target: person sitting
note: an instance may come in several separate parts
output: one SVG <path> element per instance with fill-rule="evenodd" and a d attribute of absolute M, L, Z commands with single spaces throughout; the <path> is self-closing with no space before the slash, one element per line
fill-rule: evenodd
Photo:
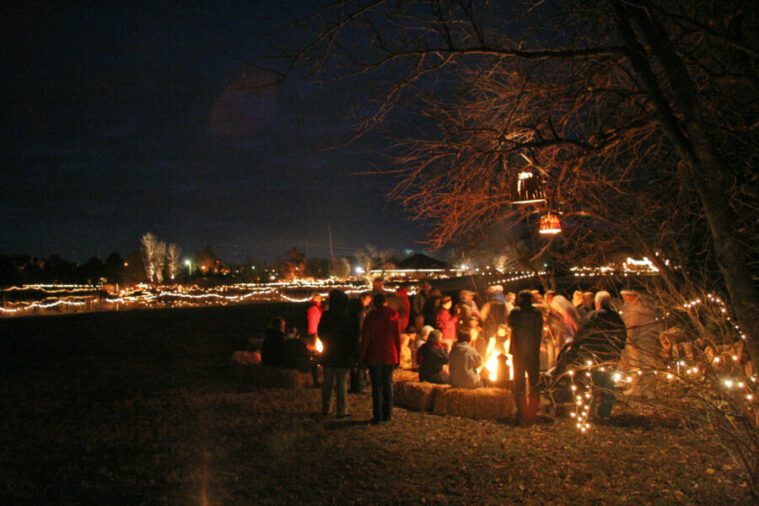
<path fill-rule="evenodd" d="M 285 335 L 286 323 L 284 318 L 280 317 L 275 317 L 266 329 L 261 351 L 261 361 L 263 366 L 276 367 L 283 366 L 283 348 L 285 340 Z"/>
<path fill-rule="evenodd" d="M 419 351 L 424 345 L 426 343 L 431 332 L 435 330 L 432 326 L 424 325 L 416 334 L 416 336 L 409 344 L 412 354 L 412 370 L 417 371 L 419 370 Z"/>
<path fill-rule="evenodd" d="M 437 330 L 432 330 L 429 334 L 427 341 L 419 350 L 419 381 L 442 384 L 448 383 L 448 374 L 443 370 L 444 365 L 448 363 L 448 355 L 444 347 L 441 343 L 442 333 Z"/>
<path fill-rule="evenodd" d="M 309 338 L 300 336 L 299 337 L 285 340 L 282 346 L 282 367 L 290 369 L 295 369 L 301 372 L 307 372 L 311 371 L 313 375 L 312 369 L 316 364 L 314 360 L 314 353 L 310 350 L 307 342 Z"/>
<path fill-rule="evenodd" d="M 470 337 L 468 333 L 459 334 L 457 342 L 454 344 L 449 356 L 450 383 L 453 387 L 470 389 L 482 387 L 482 382 L 479 374 L 479 370 L 482 365 L 482 359 L 478 352 L 470 345 Z"/>
<path fill-rule="evenodd" d="M 440 306 L 437 312 L 437 327 L 442 333 L 443 342 L 448 350 L 451 346 L 456 340 L 456 330 L 458 321 L 457 317 L 451 314 L 452 302 L 452 298 L 449 296 L 444 296 L 440 302 Z"/>

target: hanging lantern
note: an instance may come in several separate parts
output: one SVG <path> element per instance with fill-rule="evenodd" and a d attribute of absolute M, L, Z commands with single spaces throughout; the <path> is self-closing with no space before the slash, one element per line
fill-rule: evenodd
<path fill-rule="evenodd" d="M 516 185 L 513 198 L 512 203 L 521 205 L 524 204 L 541 203 L 546 201 L 540 174 L 536 173 L 529 169 L 525 169 L 517 174 Z"/>
<path fill-rule="evenodd" d="M 550 213 L 540 217 L 539 226 L 539 234 L 554 235 L 559 233 L 562 231 L 561 224 L 560 220 L 558 215 Z"/>

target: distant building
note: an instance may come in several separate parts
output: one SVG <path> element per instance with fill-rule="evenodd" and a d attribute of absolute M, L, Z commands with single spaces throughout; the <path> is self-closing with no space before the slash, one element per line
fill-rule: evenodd
<path fill-rule="evenodd" d="M 389 280 L 396 279 L 400 280 L 405 279 L 444 278 L 457 276 L 461 275 L 461 271 L 442 261 L 421 253 L 417 253 L 397 262 L 395 266 L 383 269 L 372 269 L 369 275 L 376 276 L 383 276 Z"/>

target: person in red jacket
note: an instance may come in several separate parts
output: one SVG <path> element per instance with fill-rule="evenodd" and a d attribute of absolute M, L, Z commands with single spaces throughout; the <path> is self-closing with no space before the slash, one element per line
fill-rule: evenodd
<path fill-rule="evenodd" d="M 396 292 L 396 294 L 399 300 L 398 309 L 398 314 L 401 333 L 406 332 L 409 324 L 411 305 L 407 290 L 405 287 L 399 287 Z"/>
<path fill-rule="evenodd" d="M 311 298 L 311 303 L 307 310 L 307 333 L 309 340 L 314 341 L 317 336 L 319 323 L 324 310 L 322 306 L 322 295 L 318 294 L 314 294 Z"/>
<path fill-rule="evenodd" d="M 443 336 L 442 341 L 449 352 L 453 344 L 457 338 L 456 326 L 458 321 L 457 317 L 451 315 L 452 299 L 450 296 L 446 296 L 441 299 L 439 308 L 437 312 L 437 328 L 442 332 Z"/>
<path fill-rule="evenodd" d="M 386 422 L 391 420 L 393 401 L 393 370 L 398 365 L 400 357 L 400 329 L 397 311 L 387 307 L 387 300 L 384 293 L 376 293 L 372 301 L 374 308 L 366 317 L 363 325 L 360 356 L 360 363 L 367 365 L 370 373 L 372 391 L 373 411 L 372 423 Z"/>

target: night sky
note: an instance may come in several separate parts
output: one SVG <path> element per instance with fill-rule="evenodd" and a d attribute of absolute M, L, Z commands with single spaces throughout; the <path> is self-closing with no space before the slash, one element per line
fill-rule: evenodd
<path fill-rule="evenodd" d="M 332 231 L 336 255 L 346 255 L 370 243 L 382 248 L 418 248 L 425 231 L 384 197 L 392 182 L 389 178 L 356 175 L 383 160 L 378 155 L 383 143 L 373 137 L 338 149 L 327 149 L 350 137 L 355 127 L 348 113 L 366 100 L 366 89 L 353 83 L 317 84 L 296 78 L 277 88 L 258 89 L 264 78 L 245 64 L 272 50 L 263 36 L 287 20 L 275 2 L 260 2 L 264 7 L 217 2 L 188 6 L 183 2 L 150 3 L 118 2 L 105 7 L 96 3 L 43 3 L 3 9 L 2 133 L 0 205 L 4 225 L 0 229 L 0 253 L 56 254 L 76 260 L 117 251 L 125 254 L 138 247 L 140 234 L 149 231 L 193 254 L 209 243 L 221 257 L 237 262 L 249 257 L 269 261 L 296 245 L 312 256 L 328 256 L 328 225 Z M 291 1 L 286 7 L 296 12 L 300 7 Z"/>

